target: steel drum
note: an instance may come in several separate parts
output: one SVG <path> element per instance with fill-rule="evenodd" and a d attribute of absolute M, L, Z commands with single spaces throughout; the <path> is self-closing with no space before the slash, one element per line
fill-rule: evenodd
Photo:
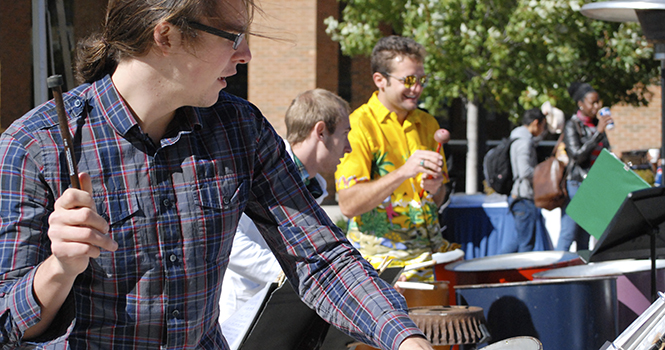
<path fill-rule="evenodd" d="M 458 305 L 471 305 L 480 307 L 484 310 L 488 328 L 493 342 L 519 336 L 532 336 L 542 343 L 543 349 L 552 350 L 579 350 L 600 349 L 606 341 L 615 339 L 618 333 L 617 318 L 618 304 L 616 290 L 616 277 L 607 276 L 581 279 L 560 279 L 474 285 L 456 286 L 457 301 Z"/>
<path fill-rule="evenodd" d="M 542 343 L 535 338 L 526 336 L 519 337 L 515 337 L 499 341 L 495 343 L 488 346 L 484 347 L 484 349 L 489 350 L 543 350 Z"/>
<path fill-rule="evenodd" d="M 603 276 L 615 276 L 617 280 L 617 288 L 619 333 L 624 330 L 641 314 L 651 305 L 651 260 L 641 260 L 625 259 L 565 267 L 540 272 L 533 275 L 534 280 L 556 279 L 585 278 Z M 656 260 L 657 289 L 661 291 L 665 290 L 665 259 Z"/>
<path fill-rule="evenodd" d="M 528 281 L 533 279 L 533 274 L 547 270 L 562 267 L 583 264 L 583 260 L 575 253 L 558 251 L 539 251 L 535 252 L 513 253 L 479 258 L 452 263 L 445 266 L 445 269 L 453 272 L 455 276 L 453 285 L 468 285 L 488 283 L 499 283 Z"/>

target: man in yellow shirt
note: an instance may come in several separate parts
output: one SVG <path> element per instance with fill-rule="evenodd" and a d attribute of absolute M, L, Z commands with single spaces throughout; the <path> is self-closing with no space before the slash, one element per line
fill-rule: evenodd
<path fill-rule="evenodd" d="M 379 40 L 373 50 L 371 61 L 374 82 L 378 89 L 367 102 L 350 115 L 351 131 L 349 135 L 352 151 L 344 157 L 335 174 L 339 205 L 342 213 L 352 219 L 349 227 L 348 238 L 375 267 L 387 259 L 393 259 L 393 265 L 407 265 L 432 259 L 430 254 L 455 248 L 442 238 L 438 218 L 438 209 L 445 197 L 448 174 L 443 150 L 436 152 L 437 144 L 433 136 L 439 125 L 433 116 L 417 109 L 418 101 L 427 81 L 423 63 L 426 53 L 424 47 L 412 39 L 398 36 L 389 36 Z M 433 277 L 430 269 L 417 275 L 411 274 L 408 279 L 427 280 Z"/>

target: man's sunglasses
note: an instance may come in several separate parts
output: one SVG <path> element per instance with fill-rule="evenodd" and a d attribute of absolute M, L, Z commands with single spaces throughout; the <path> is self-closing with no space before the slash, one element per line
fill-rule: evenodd
<path fill-rule="evenodd" d="M 415 75 L 411 75 L 400 78 L 399 78 L 388 73 L 382 73 L 386 76 L 394 78 L 402 83 L 406 89 L 413 87 L 416 83 L 419 83 L 423 88 L 426 87 L 428 80 L 428 75 L 423 76 L 419 77 Z"/>
<path fill-rule="evenodd" d="M 243 40 L 245 35 L 244 33 L 235 34 L 219 29 L 212 27 L 193 21 L 187 21 L 188 25 L 193 28 L 199 30 L 224 38 L 233 42 L 233 48 L 235 51 Z"/>

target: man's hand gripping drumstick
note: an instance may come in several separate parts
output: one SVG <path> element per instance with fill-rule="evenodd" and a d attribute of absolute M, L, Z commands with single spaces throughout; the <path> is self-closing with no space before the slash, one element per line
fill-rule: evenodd
<path fill-rule="evenodd" d="M 84 173 L 78 174 L 74 159 L 70 134 L 61 91 L 62 79 L 60 75 L 48 78 L 48 85 L 53 91 L 61 134 L 63 139 L 72 187 L 68 189 L 55 201 L 53 213 L 49 217 L 48 235 L 51 242 L 51 255 L 37 268 L 33 285 L 34 294 L 41 307 L 41 321 L 24 333 L 26 339 L 40 335 L 47 329 L 67 297 L 77 276 L 87 269 L 91 258 L 99 257 L 101 249 L 115 251 L 119 245 L 108 235 L 110 225 L 98 214 L 92 195 L 92 186 L 90 176 Z"/>
<path fill-rule="evenodd" d="M 420 193 L 420 197 L 423 197 L 425 190 L 431 193 L 435 193 L 441 185 L 441 180 L 442 174 L 437 174 L 440 175 L 435 177 L 430 175 L 423 177 L 421 185 L 423 188 Z M 434 140 L 438 143 L 436 153 L 439 154 L 441 150 L 443 144 L 449 142 L 450 138 L 450 134 L 448 130 L 442 128 L 437 130 L 434 134 Z M 421 164 L 421 166 L 425 166 L 425 164 Z"/>

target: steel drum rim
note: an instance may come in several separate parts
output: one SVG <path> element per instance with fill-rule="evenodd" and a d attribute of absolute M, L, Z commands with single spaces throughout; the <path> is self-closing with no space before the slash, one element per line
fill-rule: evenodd
<path fill-rule="evenodd" d="M 490 256 L 461 261 L 452 263 L 445 266 L 445 269 L 456 272 L 474 272 L 528 269 L 551 266 L 560 263 L 568 262 L 580 258 L 576 253 L 560 251 L 538 251 L 532 252 L 514 253 Z M 501 262 L 505 263 L 502 266 Z"/>
<path fill-rule="evenodd" d="M 532 280 L 513 282 L 491 283 L 483 283 L 460 285 L 455 286 L 456 289 L 470 289 L 493 288 L 493 289 L 500 288 L 511 288 L 521 286 L 537 286 L 555 284 L 561 284 L 570 283 L 574 284 L 585 283 L 601 280 L 616 280 L 617 276 L 592 276 L 594 277 L 582 278 L 557 278 Z"/>
<path fill-rule="evenodd" d="M 533 345 L 536 347 L 530 349 L 543 349 L 542 344 L 539 340 L 533 337 L 527 336 L 520 336 L 501 340 L 491 344 L 483 349 L 495 350 L 499 349 L 516 349 L 525 350 L 524 346 L 529 345 Z M 504 347 L 508 345 L 510 347 Z M 520 347 L 514 347 L 518 345 Z"/>
<path fill-rule="evenodd" d="M 639 272 L 649 271 L 651 268 L 651 261 L 647 259 L 642 260 L 632 259 L 622 259 L 609 261 L 591 263 L 583 265 L 568 266 L 535 273 L 532 277 L 540 279 L 558 279 L 603 276 L 615 276 Z M 658 259 L 656 262 L 656 269 L 660 269 L 665 268 L 665 259 Z"/>

